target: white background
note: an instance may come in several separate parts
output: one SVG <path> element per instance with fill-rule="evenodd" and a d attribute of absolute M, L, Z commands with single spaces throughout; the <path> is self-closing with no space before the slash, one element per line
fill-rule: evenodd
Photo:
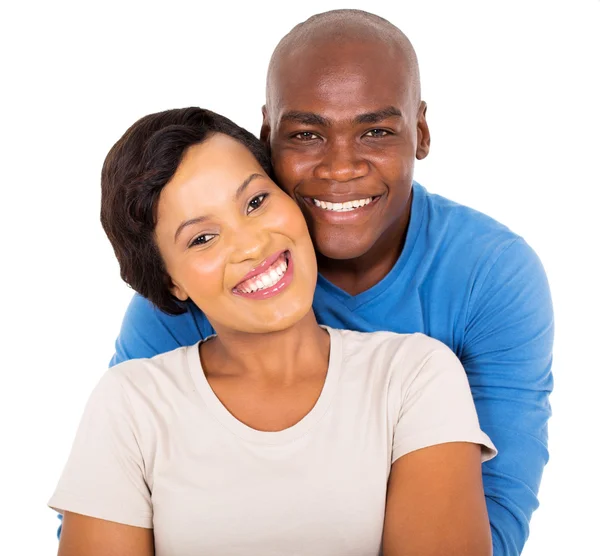
<path fill-rule="evenodd" d="M 45 505 L 64 465 L 86 397 L 107 366 L 131 291 L 120 282 L 117 265 L 99 224 L 99 171 L 107 150 L 132 122 L 148 112 L 197 104 L 222 113 L 258 133 L 267 62 L 276 43 L 295 24 L 317 12 L 340 7 L 365 8 L 391 20 L 406 32 L 418 52 L 432 136 L 431 156 L 416 165 L 416 178 L 430 190 L 486 212 L 524 236 L 540 255 L 551 281 L 556 317 L 554 416 L 551 421 L 551 460 L 546 469 L 525 555 L 590 554 L 596 547 L 600 493 L 596 458 L 591 456 L 598 439 L 600 302 L 598 293 L 600 134 L 600 4 L 597 0 L 553 2 L 471 2 L 385 1 L 351 2 L 305 1 L 295 4 L 284 2 L 121 2 L 15 2 L 0 14 L 1 195 L 0 199 L 1 293 L 0 477 L 2 488 L 0 555 L 55 554 L 57 518 Z"/>

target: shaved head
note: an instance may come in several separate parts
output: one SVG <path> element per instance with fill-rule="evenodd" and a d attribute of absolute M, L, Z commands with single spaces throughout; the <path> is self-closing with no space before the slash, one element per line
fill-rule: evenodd
<path fill-rule="evenodd" d="M 281 70 L 292 65 L 302 58 L 314 56 L 324 56 L 328 50 L 341 50 L 353 43 L 371 43 L 387 50 L 394 51 L 397 57 L 403 61 L 403 70 L 408 81 L 407 85 L 412 89 L 412 95 L 417 105 L 421 99 L 419 67 L 416 54 L 410 41 L 401 30 L 384 18 L 364 11 L 351 9 L 340 9 L 317 14 L 297 25 L 279 42 L 273 53 L 268 67 L 266 97 L 267 101 L 267 108 L 278 88 L 278 78 Z"/>

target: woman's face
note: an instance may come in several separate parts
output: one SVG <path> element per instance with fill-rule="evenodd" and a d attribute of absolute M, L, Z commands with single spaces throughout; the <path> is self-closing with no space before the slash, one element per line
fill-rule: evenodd
<path fill-rule="evenodd" d="M 203 143 L 188 148 L 175 174 L 162 191 L 157 206 L 156 242 L 173 284 L 172 293 L 180 300 L 190 299 L 202 310 L 218 333 L 229 331 L 260 333 L 282 330 L 296 323 L 308 313 L 312 304 L 317 275 L 316 258 L 304 218 L 295 202 L 272 182 L 249 150 L 237 141 L 224 134 L 215 134 Z"/>

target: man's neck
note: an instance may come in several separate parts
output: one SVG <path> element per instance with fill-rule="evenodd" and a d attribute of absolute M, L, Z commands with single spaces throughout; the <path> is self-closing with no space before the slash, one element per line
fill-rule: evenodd
<path fill-rule="evenodd" d="M 410 209 L 398 220 L 397 225 L 389 228 L 364 255 L 353 259 L 341 260 L 331 259 L 317 253 L 319 273 L 332 283 L 349 294 L 354 296 L 368 290 L 383 280 L 392 269 L 402 253 L 406 239 L 410 217 Z"/>

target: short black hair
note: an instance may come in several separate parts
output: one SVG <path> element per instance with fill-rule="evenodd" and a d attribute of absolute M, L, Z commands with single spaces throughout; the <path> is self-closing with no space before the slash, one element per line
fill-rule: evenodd
<path fill-rule="evenodd" d="M 187 303 L 179 301 L 171 292 L 172 284 L 155 241 L 156 209 L 161 191 L 174 175 L 187 149 L 194 145 L 202 143 L 216 133 L 222 133 L 231 137 L 249 149 L 269 177 L 273 177 L 269 156 L 264 146 L 255 136 L 225 117 L 205 109 L 191 107 L 169 110 L 145 116 L 133 124 L 110 150 L 104 162 L 101 175 L 101 223 L 112 245 L 120 266 L 121 277 L 130 286 L 164 312 L 174 315 L 186 313 Z"/>

